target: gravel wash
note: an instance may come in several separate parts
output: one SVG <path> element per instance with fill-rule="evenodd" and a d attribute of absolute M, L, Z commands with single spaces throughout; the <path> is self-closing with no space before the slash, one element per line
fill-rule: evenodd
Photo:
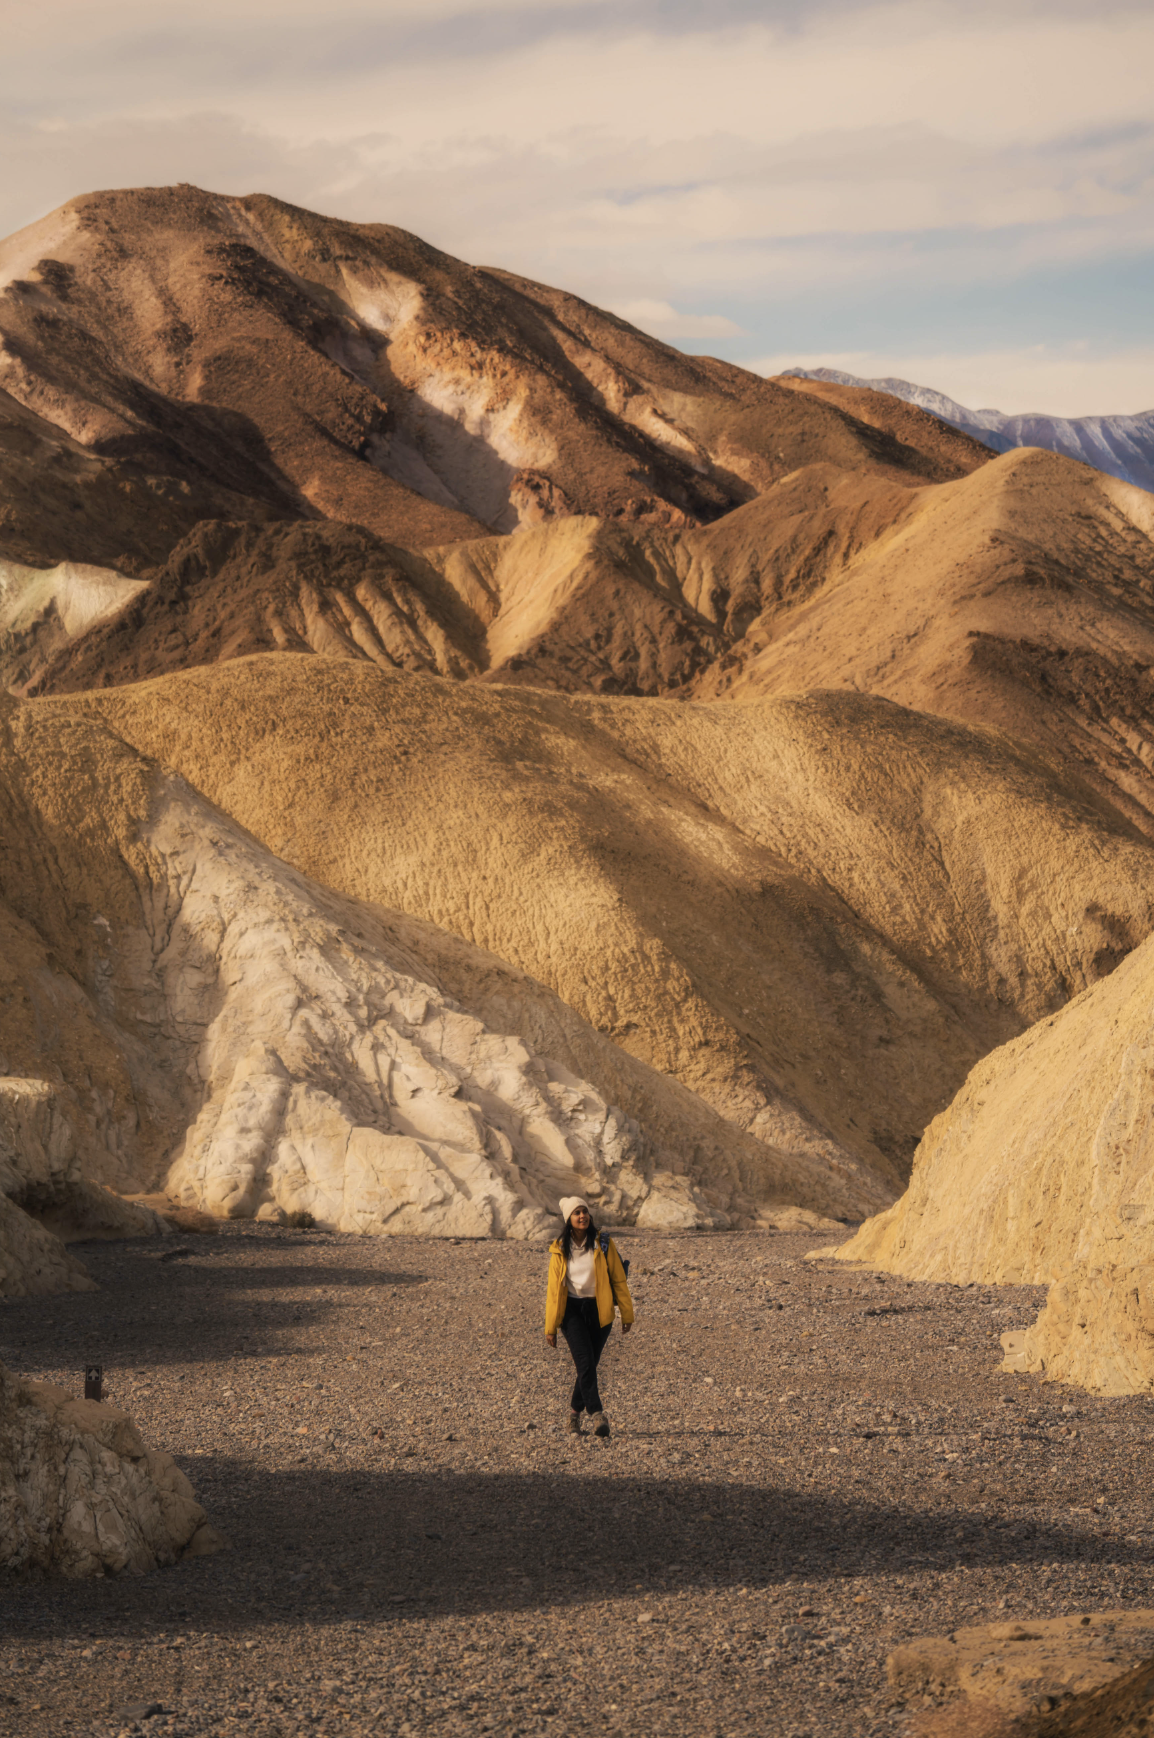
<path fill-rule="evenodd" d="M 545 1246 L 365 1238 L 234 1224 L 212 1236 L 83 1246 L 100 1293 L 0 1303 L 0 1362 L 79 1392 L 85 1362 L 104 1363 L 107 1399 L 131 1412 L 149 1445 L 175 1454 L 232 1550 L 150 1575 L 83 1583 L 8 1581 L 0 1587 L 0 1735 L 116 1735 L 291 1734 L 562 1733 L 847 1738 L 904 1732 L 921 1711 L 893 1702 L 883 1663 L 897 1642 L 974 1622 L 1154 1603 L 1150 1459 L 1154 1406 L 1146 1397 L 1106 1400 L 998 1372 L 1000 1332 L 1029 1323 L 1043 1298 L 1039 1289 L 917 1284 L 803 1258 L 817 1238 L 773 1233 L 666 1236 L 623 1232 L 639 1323 L 627 1340 L 616 1327 L 602 1362 L 610 1441 L 564 1434 L 571 1362 L 542 1341 Z"/>

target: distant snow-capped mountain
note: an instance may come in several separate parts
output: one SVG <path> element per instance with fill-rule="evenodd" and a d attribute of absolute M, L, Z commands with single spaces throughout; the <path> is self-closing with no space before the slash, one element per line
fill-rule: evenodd
<path fill-rule="evenodd" d="M 881 391 L 906 400 L 966 432 L 1000 453 L 1022 446 L 1039 447 L 1062 453 L 1146 490 L 1154 491 L 1154 410 L 1127 416 L 1098 416 L 1068 419 L 1038 414 L 1008 415 L 995 409 L 971 410 L 938 391 L 898 378 L 865 379 L 839 370 L 794 368 L 784 371 L 789 375 Z"/>

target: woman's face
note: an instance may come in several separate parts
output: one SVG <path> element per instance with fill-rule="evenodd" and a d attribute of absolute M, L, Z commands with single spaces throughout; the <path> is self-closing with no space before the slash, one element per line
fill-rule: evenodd
<path fill-rule="evenodd" d="M 586 1239 L 590 1223 L 590 1217 L 588 1209 L 582 1206 L 575 1209 L 570 1216 L 569 1222 L 575 1236 L 582 1242 Z"/>

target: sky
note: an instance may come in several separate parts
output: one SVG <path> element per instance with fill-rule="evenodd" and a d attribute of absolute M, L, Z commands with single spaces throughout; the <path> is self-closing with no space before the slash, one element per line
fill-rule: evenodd
<path fill-rule="evenodd" d="M 473 264 L 496 265 L 572 290 L 684 349 L 718 355 L 763 372 L 825 364 L 866 376 L 901 375 L 976 407 L 1073 416 L 1154 408 L 1154 7 L 1146 0 L 897 0 L 391 0 L 100 0 L 0 0 L 0 235 L 22 227 L 77 193 L 105 187 L 186 181 L 227 193 L 266 192 L 333 216 L 398 224 Z"/>

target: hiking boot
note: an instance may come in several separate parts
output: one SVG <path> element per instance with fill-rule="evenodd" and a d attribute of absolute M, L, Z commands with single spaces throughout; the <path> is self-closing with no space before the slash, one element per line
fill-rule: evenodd
<path fill-rule="evenodd" d="M 569 1415 L 568 1426 L 568 1434 L 579 1436 L 583 1434 L 582 1427 L 582 1414 L 571 1411 Z"/>
<path fill-rule="evenodd" d="M 610 1427 L 605 1413 L 603 1411 L 593 1416 L 595 1420 L 595 1428 L 594 1433 L 597 1437 L 606 1438 L 610 1437 Z"/>

